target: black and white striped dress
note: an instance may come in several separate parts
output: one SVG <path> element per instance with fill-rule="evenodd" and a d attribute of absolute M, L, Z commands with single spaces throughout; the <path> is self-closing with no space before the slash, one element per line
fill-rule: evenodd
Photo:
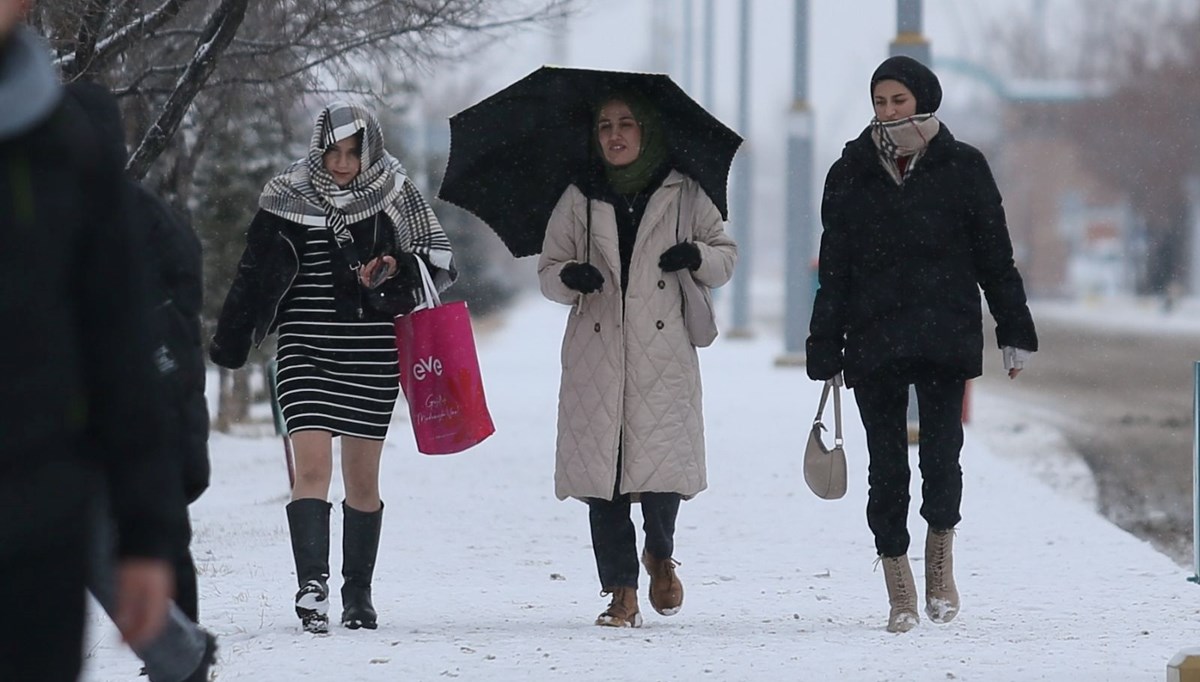
<path fill-rule="evenodd" d="M 319 430 L 366 439 L 381 440 L 385 439 L 399 390 L 394 328 L 392 320 L 351 322 L 338 320 L 335 315 L 331 245 L 329 227 L 308 227 L 302 249 L 298 275 L 281 304 L 277 359 L 278 367 L 279 402 L 290 434 L 305 430 Z"/>

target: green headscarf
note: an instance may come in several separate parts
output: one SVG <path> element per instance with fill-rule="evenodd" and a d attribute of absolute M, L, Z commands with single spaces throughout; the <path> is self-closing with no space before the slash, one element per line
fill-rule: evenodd
<path fill-rule="evenodd" d="M 609 184 L 619 194 L 628 195 L 642 191 L 656 175 L 668 158 L 668 151 L 658 112 L 643 98 L 633 93 L 615 93 L 599 101 L 593 113 L 593 143 L 599 152 Z M 598 133 L 599 114 L 604 105 L 613 101 L 623 101 L 629 108 L 641 128 L 641 146 L 638 157 L 631 163 L 624 166 L 615 166 L 608 163 L 599 144 Z"/>

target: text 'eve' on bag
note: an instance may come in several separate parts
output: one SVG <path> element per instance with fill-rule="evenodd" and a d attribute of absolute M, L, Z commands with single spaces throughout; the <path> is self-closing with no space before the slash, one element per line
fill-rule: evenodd
<path fill-rule="evenodd" d="M 442 304 L 425 263 L 417 257 L 426 302 L 410 313 L 396 318 L 395 325 L 401 387 L 406 398 L 418 451 L 427 454 L 449 454 L 463 451 L 483 441 L 495 431 L 486 402 L 469 313 L 465 301 Z"/>
<path fill-rule="evenodd" d="M 825 382 L 816 415 L 805 448 L 803 465 L 805 482 L 818 497 L 825 499 L 838 499 L 845 495 L 847 487 L 847 465 L 843 447 L 842 421 L 839 390 L 840 379 L 832 379 Z M 827 400 L 832 391 L 833 396 L 835 433 L 834 438 L 834 446 L 831 450 L 822 442 L 821 431 L 827 429 L 821 420 Z"/>
<path fill-rule="evenodd" d="M 680 286 L 682 301 L 682 311 L 685 327 L 692 345 L 698 347 L 707 347 L 713 343 L 718 333 L 710 288 L 696 281 L 690 270 L 685 268 L 676 272 Z M 676 241 L 679 242 L 682 207 L 687 199 L 681 190 L 677 207 Z M 694 238 L 694 233 L 689 214 L 689 234 Z"/>

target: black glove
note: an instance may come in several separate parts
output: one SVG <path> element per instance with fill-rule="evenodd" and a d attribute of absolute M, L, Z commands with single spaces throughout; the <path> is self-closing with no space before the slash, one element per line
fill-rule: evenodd
<path fill-rule="evenodd" d="M 566 286 L 583 294 L 589 294 L 600 290 L 605 280 L 600 271 L 590 263 L 568 263 L 560 270 L 560 279 Z"/>
<path fill-rule="evenodd" d="M 237 349 L 228 349 L 220 345 L 215 338 L 210 342 L 208 351 L 210 360 L 217 365 L 229 369 L 237 369 L 241 367 L 245 364 L 248 354 L 248 342 L 245 350 Z"/>
<path fill-rule="evenodd" d="M 806 368 L 808 376 L 812 379 L 820 381 L 826 381 L 832 379 L 842 373 L 844 360 L 843 353 L 841 346 L 827 342 L 814 340 L 811 336 L 806 342 Z"/>
<path fill-rule="evenodd" d="M 694 243 L 685 241 L 676 244 L 666 250 L 660 257 L 659 264 L 660 268 L 666 272 L 673 272 L 686 268 L 693 271 L 700 267 L 702 260 L 699 248 Z"/>

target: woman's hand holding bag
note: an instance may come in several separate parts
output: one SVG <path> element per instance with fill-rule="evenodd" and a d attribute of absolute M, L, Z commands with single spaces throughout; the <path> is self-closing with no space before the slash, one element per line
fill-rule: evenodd
<path fill-rule="evenodd" d="M 844 496 L 847 488 L 847 466 L 843 446 L 842 420 L 839 391 L 843 384 L 840 374 L 825 382 L 817 411 L 806 445 L 803 464 L 805 481 L 811 490 L 822 499 L 838 499 Z M 831 392 L 833 396 L 834 410 L 834 446 L 831 450 L 822 442 L 821 431 L 827 430 L 822 421 L 823 412 Z"/>

